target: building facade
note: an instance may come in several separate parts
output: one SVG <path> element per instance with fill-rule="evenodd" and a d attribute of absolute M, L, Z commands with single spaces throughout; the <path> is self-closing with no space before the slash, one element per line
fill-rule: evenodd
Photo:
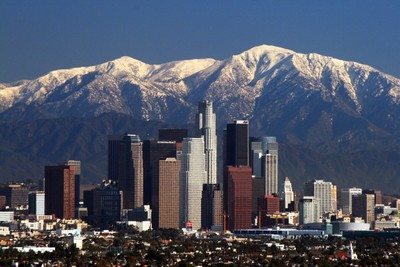
<path fill-rule="evenodd" d="M 373 194 L 363 194 L 365 193 L 358 195 L 353 195 L 352 198 L 352 213 L 354 217 L 360 217 L 364 219 L 365 223 L 372 223 L 375 219 L 375 195 Z"/>
<path fill-rule="evenodd" d="M 276 137 L 268 136 L 263 136 L 265 137 L 252 138 L 251 147 L 251 165 L 253 170 L 253 174 L 257 176 L 265 178 L 265 185 L 264 194 L 267 195 L 275 194 L 279 194 L 278 187 L 278 144 L 276 141 Z"/>
<path fill-rule="evenodd" d="M 198 112 L 196 115 L 196 137 L 204 137 L 205 166 L 207 174 L 207 184 L 217 184 L 217 146 L 216 123 L 216 116 L 213 110 L 213 102 L 205 100 L 199 102 L 198 107 Z"/>
<path fill-rule="evenodd" d="M 336 211 L 337 209 L 336 203 L 335 194 L 332 194 L 334 186 L 333 186 L 331 182 L 326 182 L 322 180 L 313 180 L 308 182 L 307 182 L 304 187 L 304 196 L 312 196 L 319 199 L 320 203 L 320 215 L 321 217 L 324 213 L 329 212 Z"/>
<path fill-rule="evenodd" d="M 226 215 L 228 228 L 229 230 L 246 229 L 251 228 L 252 224 L 252 171 L 251 167 L 247 166 L 240 166 L 236 167 L 232 166 L 227 166 L 228 185 L 228 189 L 229 199 L 227 213 Z"/>
<path fill-rule="evenodd" d="M 255 177 L 253 174 L 252 181 L 252 218 L 254 219 L 259 215 L 258 212 L 258 200 L 259 198 L 264 196 L 265 188 L 265 179 L 262 177 Z"/>
<path fill-rule="evenodd" d="M 122 191 L 119 190 L 115 182 L 110 180 L 111 181 L 103 181 L 103 182 L 100 188 L 93 189 L 89 191 L 84 191 L 84 203 L 87 208 L 88 216 L 88 221 L 91 225 L 95 227 L 99 227 L 102 229 L 107 229 L 121 219 L 122 205 Z"/>
<path fill-rule="evenodd" d="M 43 191 L 37 191 L 35 192 L 30 192 L 28 196 L 29 207 L 28 212 L 29 210 L 29 214 L 34 214 L 38 216 L 43 215 L 45 215 L 45 192 Z"/>
<path fill-rule="evenodd" d="M 361 192 L 364 194 L 373 194 L 375 197 L 375 205 L 379 204 L 377 205 L 383 204 L 382 197 L 382 192 L 380 190 L 372 189 L 365 189 Z"/>
<path fill-rule="evenodd" d="M 5 196 L 6 200 L 6 206 L 8 206 L 13 209 L 16 208 L 26 208 L 28 205 L 28 198 L 29 190 L 25 185 L 17 183 L 18 184 L 10 184 L 0 188 L 0 195 Z"/>
<path fill-rule="evenodd" d="M 213 221 L 212 219 L 213 224 L 211 228 L 212 229 L 218 230 L 222 230 L 224 227 L 225 219 L 224 221 L 223 204 L 223 192 L 220 188 L 213 190 L 213 199 L 212 197 L 213 203 Z"/>
<path fill-rule="evenodd" d="M 319 199 L 311 196 L 305 196 L 299 200 L 299 223 L 302 224 L 314 223 L 319 222 L 321 221 L 320 210 L 320 203 Z"/>
<path fill-rule="evenodd" d="M 224 201 L 223 205 L 225 213 L 229 212 L 228 211 L 229 195 L 229 182 L 227 170 L 228 170 L 228 166 L 234 167 L 243 166 L 249 166 L 249 124 L 247 120 L 237 120 L 233 123 L 227 124 L 226 130 L 224 132 L 224 140 L 223 144 L 224 150 L 223 160 L 224 158 L 223 167 L 223 187 Z"/>
<path fill-rule="evenodd" d="M 279 194 L 278 187 L 278 144 L 276 141 L 276 137 L 262 137 L 261 140 L 262 148 L 264 153 L 263 158 L 262 171 L 263 169 L 263 176 L 265 179 L 265 194 L 268 195 L 275 194 Z"/>
<path fill-rule="evenodd" d="M 358 195 L 362 194 L 362 189 L 353 187 L 354 188 L 342 188 L 341 191 L 341 203 L 342 211 L 344 215 L 351 215 L 352 213 L 352 198 L 354 195 Z"/>
<path fill-rule="evenodd" d="M 111 180 L 117 181 L 119 189 L 123 191 L 123 209 L 131 209 L 143 206 L 143 158 L 142 143 L 139 136 L 135 134 L 125 134 L 122 136 L 109 136 L 108 145 L 108 178 Z"/>
<path fill-rule="evenodd" d="M 53 214 L 58 218 L 69 219 L 73 219 L 75 216 L 75 166 L 69 166 L 61 165 L 59 166 L 45 166 L 45 213 L 50 215 Z"/>
<path fill-rule="evenodd" d="M 249 166 L 249 147 L 248 143 L 249 139 L 249 124 L 247 120 L 237 120 L 232 123 L 228 124 L 224 134 L 224 166 Z"/>
<path fill-rule="evenodd" d="M 284 184 L 283 194 L 283 198 L 284 210 L 288 210 L 289 209 L 289 205 L 294 201 L 294 193 L 292 187 L 292 185 L 288 177 L 285 177 Z"/>
<path fill-rule="evenodd" d="M 143 143 L 143 159 L 144 181 L 144 203 L 150 205 L 152 209 L 153 214 L 157 213 L 159 202 L 158 204 L 159 194 L 159 161 L 168 158 L 176 158 L 176 141 L 167 141 L 145 140 Z M 153 216 L 154 219 L 156 216 Z"/>
<path fill-rule="evenodd" d="M 259 217 L 258 225 L 262 227 L 268 227 L 272 225 L 268 225 L 268 220 L 267 218 L 274 214 L 279 213 L 280 209 L 280 199 L 278 195 L 274 194 L 270 195 L 265 195 L 262 197 L 258 198 L 258 219 Z"/>
<path fill-rule="evenodd" d="M 68 160 L 65 164 L 65 165 L 70 166 L 74 166 L 75 174 L 75 208 L 77 208 L 79 207 L 80 195 L 80 190 L 81 172 L 81 162 L 77 160 Z"/>
<path fill-rule="evenodd" d="M 201 198 L 202 214 L 202 229 L 211 229 L 215 226 L 222 226 L 221 219 L 223 215 L 222 206 L 222 199 L 221 192 L 219 184 L 203 184 L 202 199 Z"/>
<path fill-rule="evenodd" d="M 152 217 L 153 221 L 153 229 L 164 228 L 179 228 L 180 225 L 179 220 L 179 208 L 180 186 L 180 176 L 181 162 L 175 158 L 167 158 L 163 160 L 159 160 L 159 199 L 158 203 L 159 203 L 158 209 L 154 208 Z"/>
<path fill-rule="evenodd" d="M 207 183 L 207 173 L 205 169 L 205 163 L 204 142 L 203 138 L 184 138 L 182 145 L 181 167 L 180 178 L 180 226 L 184 228 L 187 222 L 191 222 L 193 229 L 201 229 L 201 201 L 203 184 Z"/>
<path fill-rule="evenodd" d="M 158 139 L 161 141 L 174 141 L 177 143 L 182 143 L 184 138 L 187 138 L 188 136 L 188 129 L 167 128 L 166 128 L 162 129 L 159 129 L 158 134 Z"/>

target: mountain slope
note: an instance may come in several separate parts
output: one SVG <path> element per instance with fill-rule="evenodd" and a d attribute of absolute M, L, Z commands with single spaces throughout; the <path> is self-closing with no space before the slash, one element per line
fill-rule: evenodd
<path fill-rule="evenodd" d="M 332 121 L 335 109 L 340 110 L 353 117 L 361 117 L 380 128 L 391 131 L 399 131 L 400 123 L 396 118 L 400 105 L 400 81 L 367 66 L 315 54 L 302 54 L 286 49 L 263 45 L 221 61 L 210 59 L 178 61 L 159 65 L 150 65 L 128 57 L 122 58 L 96 66 L 56 71 L 32 81 L 11 86 L 0 88 L 0 117 L 3 121 L 28 120 L 40 118 L 78 116 L 97 116 L 103 113 L 114 112 L 132 115 L 136 119 L 169 121 L 179 119 L 186 120 L 193 115 L 193 107 L 204 98 L 211 99 L 215 102 L 216 110 L 220 123 L 240 118 L 253 119 L 264 124 L 274 126 L 274 118 L 282 119 L 289 109 L 294 110 L 292 106 L 301 105 L 311 97 L 315 101 L 324 103 L 323 108 Z M 303 107 L 296 121 L 307 120 L 311 112 Z"/>
<path fill-rule="evenodd" d="M 24 181 L 28 179 L 38 180 L 43 177 L 45 165 L 55 165 L 64 162 L 68 159 L 76 159 L 82 161 L 82 184 L 99 183 L 102 179 L 106 179 L 107 167 L 107 135 L 129 132 L 138 134 L 143 139 L 157 138 L 157 132 L 158 128 L 177 127 L 185 127 L 181 125 L 168 125 L 163 123 L 138 121 L 127 115 L 108 113 L 95 118 L 63 118 L 9 123 L 0 125 L 0 165 L 2 169 L 1 181 L 14 180 Z M 326 154 L 319 153 L 300 144 L 279 143 L 279 156 L 280 178 L 282 182 L 284 176 L 289 176 L 296 190 L 301 192 L 304 181 L 315 178 L 323 178 L 333 182 L 340 187 L 347 186 L 354 186 L 379 188 L 388 193 L 396 193 L 400 183 L 398 176 L 400 172 L 400 150 L 388 151 L 381 149 L 347 152 L 339 151 Z"/>
<path fill-rule="evenodd" d="M 33 81 L 20 81 L 9 84 L 0 84 L 0 118 L 6 130 L 17 122 L 22 124 L 50 118 L 53 123 L 60 120 L 76 125 L 78 118 L 103 120 L 102 114 L 116 113 L 121 114 L 134 121 L 161 121 L 169 125 L 183 124 L 193 122 L 198 100 L 208 99 L 213 101 L 219 130 L 234 119 L 249 119 L 253 135 L 275 135 L 284 148 L 281 166 L 285 166 L 280 173 L 290 175 L 296 181 L 301 181 L 321 175 L 328 179 L 340 181 L 339 185 L 348 185 L 347 175 L 361 186 L 364 180 L 371 184 L 378 176 L 389 189 L 389 182 L 400 180 L 400 172 L 392 161 L 399 158 L 400 140 L 400 80 L 368 66 L 316 54 L 303 54 L 277 47 L 262 45 L 223 60 L 199 59 L 172 62 L 156 65 L 151 65 L 128 57 L 124 57 L 95 66 L 53 71 Z M 36 161 L 42 164 L 49 161 L 45 154 L 53 150 L 51 142 L 57 142 L 57 136 L 50 131 L 42 136 L 38 128 L 28 139 L 33 138 L 30 144 L 21 149 L 22 141 L 13 144 L 3 143 L 0 152 L 12 154 L 15 161 L 20 160 L 30 167 Z M 79 132 L 79 128 L 70 126 L 60 138 L 59 153 L 53 158 L 78 156 L 79 149 L 93 152 L 93 158 L 106 157 L 90 150 L 88 141 L 89 131 Z M 124 127 L 117 127 L 112 119 L 107 127 L 124 132 Z M 44 126 L 62 131 L 60 121 L 53 126 Z M 63 148 L 72 142 L 78 143 L 75 148 Z M 302 158 L 296 159 L 289 155 L 289 151 Z M 10 141 L 11 136 L 5 137 L 2 131 L 2 139 Z M 17 165 L 7 160 L 7 166 Z M 76 116 L 74 123 L 67 120 Z M 94 136 L 102 135 L 95 131 Z M 72 154 L 69 149 L 76 149 Z"/>
<path fill-rule="evenodd" d="M 114 114 L 108 113 L 95 118 L 65 118 L 38 120 L 30 122 L 19 122 L 0 124 L 0 165 L 2 168 L 1 180 L 17 180 L 25 178 L 38 179 L 43 177 L 45 165 L 55 165 L 64 162 L 69 159 L 76 159 L 82 161 L 83 174 L 83 183 L 93 182 L 97 183 L 106 178 L 107 172 L 107 135 L 120 134 L 127 132 L 134 132 L 140 135 L 143 140 L 158 136 L 157 135 L 158 128 L 168 127 L 165 124 L 158 122 L 135 121 L 132 117 L 121 114 Z"/>

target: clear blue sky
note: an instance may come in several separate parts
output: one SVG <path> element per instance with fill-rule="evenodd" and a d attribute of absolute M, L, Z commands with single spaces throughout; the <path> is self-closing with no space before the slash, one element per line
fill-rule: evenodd
<path fill-rule="evenodd" d="M 150 63 L 162 63 L 174 60 L 208 57 L 222 59 L 241 52 L 257 45 L 266 44 L 279 46 L 305 53 L 313 52 L 367 64 L 400 78 L 400 0 L 342 0 L 328 1 L 316 0 L 312 1 L 262 0 L 192 0 L 179 1 L 171 0 L 112 0 L 108 1 L 96 0 L 73 0 L 67 1 L 45 0 L 36 1 L 28 0 L 0 0 L 0 82 L 8 82 L 24 79 L 32 79 L 55 69 L 94 65 L 126 55 Z"/>

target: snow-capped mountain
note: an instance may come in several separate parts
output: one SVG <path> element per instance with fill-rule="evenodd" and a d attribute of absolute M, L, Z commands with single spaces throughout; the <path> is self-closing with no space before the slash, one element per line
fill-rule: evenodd
<path fill-rule="evenodd" d="M 0 123 L 0 166 L 5 179 L 15 179 L 19 177 L 41 177 L 43 165 L 56 163 L 68 158 L 78 158 L 85 162 L 87 172 L 94 182 L 104 178 L 107 150 L 106 135 L 128 131 L 137 133 L 144 139 L 154 137 L 157 128 L 193 123 L 198 101 L 205 99 L 213 100 L 220 130 L 234 119 L 249 119 L 253 135 L 275 135 L 280 143 L 280 176 L 289 175 L 298 186 L 306 179 L 325 178 L 341 186 L 374 186 L 392 193 L 400 184 L 400 117 L 400 80 L 368 66 L 316 54 L 303 54 L 277 47 L 262 45 L 223 60 L 201 59 L 178 61 L 155 65 L 151 65 L 129 57 L 124 57 L 95 66 L 53 71 L 32 81 L 19 81 L 7 84 L 0 84 Z"/>
<path fill-rule="evenodd" d="M 0 120 L 7 121 L 76 116 L 81 117 L 97 116 L 104 113 L 113 112 L 128 114 L 136 119 L 172 122 L 179 120 L 184 122 L 193 116 L 197 102 L 203 99 L 213 99 L 220 126 L 235 119 L 249 119 L 254 122 L 253 126 L 261 132 L 271 132 L 278 135 L 283 133 L 291 140 L 306 139 L 311 135 L 322 135 L 309 132 L 314 128 L 323 129 L 324 138 L 343 138 L 356 126 L 347 120 L 355 120 L 369 131 L 391 132 L 400 130 L 400 121 L 397 116 L 400 112 L 400 80 L 368 66 L 316 54 L 301 54 L 290 50 L 272 46 L 262 45 L 221 61 L 212 59 L 201 59 L 178 61 L 157 65 L 150 65 L 129 57 L 124 57 L 95 66 L 53 71 L 35 80 L 0 85 Z M 313 136 L 314 141 L 323 137 Z"/>

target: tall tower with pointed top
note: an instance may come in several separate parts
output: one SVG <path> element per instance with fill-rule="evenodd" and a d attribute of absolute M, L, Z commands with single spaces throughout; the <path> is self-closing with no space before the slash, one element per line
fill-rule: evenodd
<path fill-rule="evenodd" d="M 196 115 L 196 137 L 202 137 L 203 135 L 204 141 L 205 163 L 205 167 L 207 174 L 207 184 L 217 184 L 217 146 L 216 123 L 216 116 L 213 110 L 213 105 L 212 101 L 204 100 L 199 102 L 198 107 L 198 112 Z"/>

